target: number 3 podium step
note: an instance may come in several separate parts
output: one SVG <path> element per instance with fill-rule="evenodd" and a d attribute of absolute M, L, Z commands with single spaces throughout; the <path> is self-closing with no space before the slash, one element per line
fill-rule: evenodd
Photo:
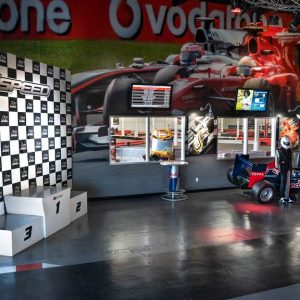
<path fill-rule="evenodd" d="M 43 239 L 44 234 L 43 229 L 43 218 L 40 216 L 32 216 L 12 214 L 8 214 L 6 215 L 0 216 L 0 255 L 8 256 L 12 256 L 16 254 L 39 241 Z"/>

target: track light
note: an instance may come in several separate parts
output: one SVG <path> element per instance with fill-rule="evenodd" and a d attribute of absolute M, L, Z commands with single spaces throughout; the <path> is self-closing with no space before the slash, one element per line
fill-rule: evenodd
<path fill-rule="evenodd" d="M 205 115 L 211 118 L 213 118 L 213 114 L 211 104 L 209 103 L 207 103 L 205 107 L 202 107 L 201 105 L 200 109 L 201 115 Z"/>
<path fill-rule="evenodd" d="M 248 3 L 244 1 L 240 0 L 231 0 L 231 12 L 235 15 L 241 15 L 245 13 L 250 7 Z"/>
<path fill-rule="evenodd" d="M 241 1 L 239 0 L 231 0 L 231 12 L 235 15 L 236 15 L 242 14 L 242 10 L 243 12 L 241 5 Z"/>
<path fill-rule="evenodd" d="M 300 110 L 300 106 L 298 105 L 293 109 L 288 109 L 288 111 L 289 113 L 294 112 L 296 112 Z M 299 120 L 300 118 L 300 114 L 298 113 L 296 113 L 296 116 Z"/>
<path fill-rule="evenodd" d="M 279 17 L 276 15 L 272 15 L 269 20 L 269 25 L 274 26 L 279 26 Z"/>
<path fill-rule="evenodd" d="M 188 0 L 172 0 L 172 6 L 175 6 L 180 5 L 186 2 Z"/>
<path fill-rule="evenodd" d="M 289 25 L 289 32 L 293 32 L 295 33 L 299 32 L 298 27 L 298 26 L 300 23 L 300 13 L 299 12 L 295 13 L 295 14 L 292 20 Z"/>

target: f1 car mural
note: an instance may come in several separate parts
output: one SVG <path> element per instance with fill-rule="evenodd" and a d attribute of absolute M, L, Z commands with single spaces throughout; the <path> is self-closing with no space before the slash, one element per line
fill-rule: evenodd
<path fill-rule="evenodd" d="M 128 110 L 128 98 L 130 94 L 130 88 L 133 83 L 157 83 L 166 75 L 160 73 L 158 77 L 156 77 L 157 72 L 167 66 L 169 67 L 166 71 L 168 78 L 168 82 L 175 78 L 188 78 L 194 71 L 201 72 L 201 68 L 196 68 L 196 60 L 206 53 L 207 54 L 212 51 L 205 51 L 203 46 L 188 43 L 182 46 L 181 57 L 178 53 L 170 55 L 163 61 L 146 64 L 140 59 L 135 61 L 130 67 L 107 70 L 99 70 L 76 74 L 72 76 L 72 100 L 74 104 L 73 119 L 74 128 L 73 137 L 75 151 L 92 150 L 99 150 L 108 147 L 107 127 L 109 120 L 109 115 L 127 115 L 140 113 L 141 114 L 149 113 L 149 111 L 132 111 Z M 219 57 L 222 65 L 228 64 L 232 64 L 236 65 L 238 61 L 238 56 L 234 54 L 227 55 L 227 51 L 224 47 L 225 43 L 221 41 L 220 34 L 222 38 L 228 39 L 232 40 L 232 36 L 223 30 L 206 29 L 204 34 L 212 36 L 214 47 L 211 43 L 207 49 L 217 48 L 215 58 Z M 240 44 L 242 40 L 234 34 L 236 43 Z M 163 112 L 153 111 L 150 113 L 157 114 L 166 114 L 165 110 Z M 171 111 L 167 112 L 167 114 L 176 114 L 176 107 Z M 185 109 L 180 108 L 181 114 Z M 245 36 L 242 32 L 239 36 Z"/>
<path fill-rule="evenodd" d="M 141 81 L 152 82 L 157 71 L 161 68 L 165 67 L 168 62 L 160 62 L 153 64 L 144 64 L 142 59 L 135 59 L 131 66 L 105 70 L 98 70 L 80 73 L 72 76 L 72 92 L 73 114 L 74 118 L 73 123 L 74 124 L 73 137 L 74 150 L 78 152 L 86 150 L 96 150 L 107 149 L 109 144 L 108 135 L 108 119 L 104 121 L 104 117 L 108 116 L 107 109 L 108 104 L 104 102 L 107 89 L 110 83 L 115 80 L 134 82 L 137 78 Z M 112 112 L 116 115 L 123 113 L 117 105 Z M 168 58 L 169 64 L 176 60 L 176 56 Z"/>
<path fill-rule="evenodd" d="M 174 91 L 172 101 L 173 107 L 185 112 L 210 103 L 214 114 L 224 115 L 233 113 L 233 105 L 235 98 L 237 89 L 242 87 L 256 89 L 269 90 L 270 94 L 268 106 L 268 113 L 271 117 L 278 113 L 286 112 L 290 109 L 295 107 L 300 99 L 299 69 L 300 65 L 299 56 L 299 50 L 300 34 L 296 33 L 290 33 L 279 27 L 263 27 L 251 26 L 246 29 L 248 33 L 245 39 L 244 45 L 247 46 L 248 54 L 240 59 L 236 64 L 232 61 L 228 60 L 228 64 L 220 64 L 220 60 L 219 55 L 206 55 L 201 57 L 198 61 L 198 72 L 194 72 L 187 78 L 182 78 L 171 82 Z M 196 34 L 197 42 L 204 45 L 207 41 L 204 34 Z M 154 81 L 159 78 L 161 74 L 166 72 L 169 66 L 158 72 Z M 222 59 L 224 63 L 228 56 Z"/>
<path fill-rule="evenodd" d="M 269 90 L 268 116 L 272 116 L 295 108 L 300 102 L 300 33 L 289 33 L 287 29 L 274 26 L 267 27 L 249 26 L 238 36 L 243 38 L 243 43 L 238 42 L 235 44 L 223 42 L 216 34 L 212 34 L 209 26 L 212 21 L 207 19 L 204 28 L 198 28 L 195 36 L 196 44 L 183 45 L 181 56 L 181 61 L 178 65 L 178 56 L 173 57 L 173 64 L 158 64 L 135 68 L 128 68 L 99 72 L 84 81 L 74 81 L 72 92 L 75 105 L 76 122 L 78 126 L 83 126 L 75 131 L 76 145 L 84 145 L 79 140 L 86 134 L 85 125 L 90 124 L 89 119 L 101 130 L 108 127 L 109 115 L 152 114 L 166 114 L 166 111 L 152 110 L 129 111 L 128 107 L 131 85 L 144 83 L 161 84 L 171 84 L 173 88 L 171 111 L 167 112 L 172 115 L 184 115 L 196 111 L 210 103 L 213 115 L 232 115 L 234 111 L 234 106 L 237 88 L 244 88 Z M 238 47 L 248 48 L 246 55 L 241 58 L 232 50 Z M 101 146 L 100 133 L 94 132 L 96 136 L 93 141 L 96 150 Z M 90 139 L 91 134 L 87 133 L 83 140 Z"/>
<path fill-rule="evenodd" d="M 253 199 L 258 202 L 264 204 L 268 204 L 272 202 L 276 199 L 276 194 L 279 190 L 280 184 L 280 174 L 279 170 L 275 168 L 275 160 L 267 164 L 255 164 L 249 161 L 249 155 L 236 155 L 234 167 L 229 169 L 227 175 L 228 180 L 233 184 L 242 189 L 246 189 L 251 190 L 251 194 Z M 296 195 L 300 193 L 300 168 L 295 168 L 297 169 L 292 170 L 290 182 L 290 197 L 295 199 Z"/>

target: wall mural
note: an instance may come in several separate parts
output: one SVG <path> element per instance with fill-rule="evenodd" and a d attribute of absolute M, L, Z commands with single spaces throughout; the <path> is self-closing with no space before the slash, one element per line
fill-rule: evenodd
<path fill-rule="evenodd" d="M 189 115 L 199 116 L 193 119 L 189 118 L 189 133 L 187 149 L 188 154 L 215 154 L 216 150 L 213 131 L 211 124 L 213 116 L 232 116 L 249 111 L 249 117 L 254 110 L 262 116 L 269 117 L 279 114 L 287 114 L 288 110 L 293 110 L 299 102 L 300 98 L 297 92 L 299 68 L 300 64 L 298 59 L 300 34 L 288 32 L 281 27 L 250 27 L 240 32 L 242 43 L 238 45 L 232 44 L 213 35 L 211 27 L 215 20 L 205 19 L 206 26 L 198 29 L 195 36 L 197 43 L 188 43 L 183 46 L 176 62 L 175 58 L 168 63 L 161 63 L 145 64 L 142 60 L 138 60 L 128 68 L 122 68 L 96 73 L 81 73 L 80 80 L 73 82 L 74 122 L 74 146 L 75 156 L 87 158 L 79 152 L 87 151 L 91 152 L 91 157 L 96 156 L 90 151 L 103 150 L 108 147 L 107 140 L 109 115 L 116 115 Z M 162 111 L 158 109 L 138 110 L 129 110 L 129 104 L 131 93 L 131 86 L 138 84 L 149 84 L 164 85 L 169 84 L 173 86 L 171 109 Z M 240 109 L 236 103 L 238 90 L 252 92 L 251 109 Z M 108 160 L 108 153 L 97 157 L 102 160 Z M 200 115 L 207 106 L 206 117 L 201 119 Z M 263 109 L 261 102 L 264 95 Z"/>
<path fill-rule="evenodd" d="M 4 41 L 22 39 L 32 39 L 40 46 L 53 42 L 53 51 L 60 62 L 69 64 L 72 71 L 72 98 L 73 156 L 76 173 L 82 174 L 83 163 L 94 168 L 96 162 L 109 161 L 109 116 L 131 116 L 136 115 L 171 116 L 194 115 L 187 120 L 189 130 L 186 150 L 189 155 L 216 154 L 215 135 L 211 125 L 212 119 L 210 113 L 216 118 L 220 116 L 240 116 L 235 107 L 237 89 L 269 90 L 269 97 L 264 117 L 271 117 L 279 114 L 293 116 L 296 108 L 300 103 L 299 81 L 300 71 L 300 35 L 296 27 L 291 31 L 292 13 L 266 11 L 261 15 L 259 24 L 251 25 L 256 15 L 255 11 L 250 9 L 241 14 L 234 14 L 228 1 L 203 1 L 193 0 L 183 1 L 159 0 L 146 1 L 104 0 L 105 1 L 87 0 L 84 4 L 74 1 L 59 1 L 62 20 L 55 20 L 55 6 L 58 2 L 36 0 L 42 4 L 32 8 L 36 10 L 37 23 L 30 12 L 26 1 L 20 1 L 25 13 L 20 14 L 20 8 L 11 1 L 10 10 L 14 12 L 15 19 L 0 16 L 0 38 Z M 170 110 L 149 109 L 129 110 L 132 84 L 173 85 L 171 106 Z M 211 109 L 203 116 L 201 109 L 209 105 Z M 65 48 L 77 50 L 73 52 L 63 52 Z M 92 40 L 92 47 L 85 48 Z M 59 57 L 60 53 L 68 53 L 63 57 Z M 48 58 L 53 60 L 53 52 Z"/>
<path fill-rule="evenodd" d="M 3 196 L 12 193 L 16 193 L 20 190 L 35 186 L 72 186 L 72 137 L 71 114 L 71 75 L 69 71 L 24 58 L 17 57 L 12 54 L 0 52 L 0 130 L 1 144 L 0 201 L 3 201 Z"/>

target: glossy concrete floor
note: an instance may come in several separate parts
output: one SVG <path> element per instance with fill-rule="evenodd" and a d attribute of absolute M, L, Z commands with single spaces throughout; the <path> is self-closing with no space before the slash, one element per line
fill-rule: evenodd
<path fill-rule="evenodd" d="M 228 299 L 237 297 L 242 300 L 253 299 L 300 299 L 300 202 L 293 205 L 280 206 L 276 204 L 265 206 L 253 203 L 248 195 L 243 194 L 238 190 L 225 190 L 194 193 L 190 193 L 187 201 L 175 203 L 166 202 L 157 197 L 94 201 L 89 201 L 89 213 L 66 228 L 17 255 L 13 258 L 0 257 L 0 300 L 13 299 L 122 299 Z M 46 263 L 57 267 L 45 269 L 5 273 L 11 267 L 37 263 Z"/>

